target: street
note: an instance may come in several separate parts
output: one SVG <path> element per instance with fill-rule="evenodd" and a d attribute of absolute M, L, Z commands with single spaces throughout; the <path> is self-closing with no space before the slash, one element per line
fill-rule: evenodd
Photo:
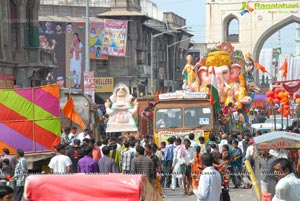
<path fill-rule="evenodd" d="M 230 188 L 229 194 L 230 194 L 231 201 L 242 201 L 240 200 L 249 201 L 253 201 L 257 200 L 255 198 L 256 196 L 253 190 L 251 189 L 240 189 Z M 164 201 L 195 201 L 197 200 L 195 196 L 193 194 L 192 196 L 186 195 L 184 194 L 182 189 L 178 188 L 177 187 L 176 191 L 170 191 L 170 189 L 165 189 L 164 194 L 165 196 Z"/>

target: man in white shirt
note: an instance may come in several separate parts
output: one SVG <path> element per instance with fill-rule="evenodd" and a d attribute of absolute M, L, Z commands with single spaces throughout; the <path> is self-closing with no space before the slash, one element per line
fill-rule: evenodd
<path fill-rule="evenodd" d="M 196 141 L 194 139 L 195 136 L 194 133 L 190 133 L 189 135 L 189 139 L 191 143 L 191 145 L 190 146 L 195 150 L 197 146 L 199 146 L 198 142 L 197 144 Z"/>
<path fill-rule="evenodd" d="M 89 129 L 84 129 L 83 132 L 80 133 L 74 138 L 80 140 L 82 146 L 83 140 L 83 139 L 88 138 L 86 139 L 91 139 L 90 135 L 89 134 Z"/>
<path fill-rule="evenodd" d="M 222 191 L 221 185 L 222 181 L 221 178 L 221 174 L 212 166 L 213 164 L 213 159 L 212 155 L 208 153 L 204 153 L 202 156 L 202 164 L 204 168 L 201 175 L 199 182 L 199 186 L 198 190 L 194 189 L 194 193 L 197 198 L 197 201 L 216 201 L 220 200 L 221 191 Z"/>
<path fill-rule="evenodd" d="M 228 134 L 222 134 L 220 143 L 218 145 L 220 154 L 221 152 L 222 154 L 222 146 L 226 144 L 228 144 L 227 135 Z"/>
<path fill-rule="evenodd" d="M 289 160 L 285 158 L 280 158 L 275 161 L 274 162 L 273 168 L 275 177 L 279 180 L 277 184 L 276 185 L 275 191 L 275 195 L 272 200 L 273 201 L 280 201 L 284 200 L 289 201 L 299 201 L 300 199 L 300 179 L 296 177 L 294 173 L 292 171 L 292 166 Z"/>
<path fill-rule="evenodd" d="M 190 146 L 191 144 L 189 139 L 185 139 L 184 142 L 184 146 L 183 150 L 179 150 L 180 154 L 179 160 L 180 166 L 181 171 L 183 180 L 184 190 L 185 194 L 192 194 L 191 183 L 192 179 L 191 178 L 191 166 L 194 160 L 194 149 L 191 147 Z"/>
<path fill-rule="evenodd" d="M 65 145 L 59 144 L 56 149 L 57 153 L 57 155 L 52 158 L 51 158 L 50 162 L 48 166 L 51 170 L 51 173 L 58 174 L 62 174 L 71 173 L 71 167 L 72 163 L 70 158 L 67 156 L 65 154 L 66 148 L 65 150 Z"/>

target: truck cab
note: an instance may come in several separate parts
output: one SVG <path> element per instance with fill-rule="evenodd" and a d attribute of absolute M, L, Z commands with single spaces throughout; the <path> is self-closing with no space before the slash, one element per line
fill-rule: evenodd
<path fill-rule="evenodd" d="M 195 141 L 198 142 L 198 137 L 203 136 L 206 142 L 207 141 L 211 132 L 217 127 L 214 109 L 210 103 L 208 98 L 208 94 L 204 92 L 194 92 L 178 91 L 173 93 L 159 94 L 159 101 L 155 104 L 154 109 L 153 127 L 154 133 L 154 140 L 157 145 L 164 140 L 166 142 L 169 137 L 173 136 L 178 137 L 185 138 L 191 133 L 195 133 Z"/>

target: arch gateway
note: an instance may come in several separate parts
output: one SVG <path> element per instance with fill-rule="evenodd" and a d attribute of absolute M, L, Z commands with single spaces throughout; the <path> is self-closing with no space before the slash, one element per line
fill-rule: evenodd
<path fill-rule="evenodd" d="M 207 45 L 209 49 L 215 46 L 211 43 L 216 43 L 224 41 L 230 42 L 235 48 L 240 50 L 245 54 L 249 51 L 253 56 L 253 60 L 258 60 L 262 48 L 264 43 L 271 35 L 285 26 L 294 22 L 300 23 L 300 4 L 299 0 L 273 1 L 266 0 L 254 1 L 228 0 L 206 0 L 206 24 L 205 28 L 206 36 L 206 42 L 211 45 Z M 233 23 L 238 25 L 238 29 L 234 30 L 230 29 Z"/>

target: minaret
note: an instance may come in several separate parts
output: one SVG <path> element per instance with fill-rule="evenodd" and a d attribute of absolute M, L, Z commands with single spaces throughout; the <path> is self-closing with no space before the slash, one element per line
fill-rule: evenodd
<path fill-rule="evenodd" d="M 297 23 L 296 26 L 296 32 L 295 45 L 296 49 L 295 50 L 295 55 L 300 55 L 300 23 Z"/>

